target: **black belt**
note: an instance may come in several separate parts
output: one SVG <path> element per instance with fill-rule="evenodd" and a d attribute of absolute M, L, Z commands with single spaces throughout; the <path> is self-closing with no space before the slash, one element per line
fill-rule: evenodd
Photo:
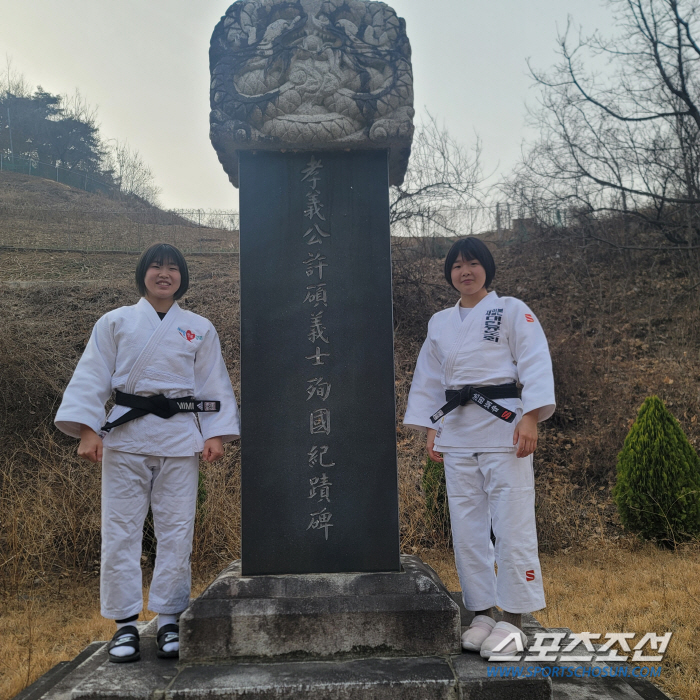
<path fill-rule="evenodd" d="M 117 390 L 115 400 L 117 405 L 130 407 L 132 409 L 119 418 L 102 426 L 102 430 L 108 432 L 113 428 L 147 414 L 152 413 L 162 418 L 167 419 L 178 413 L 185 412 L 220 412 L 220 402 L 185 397 L 174 399 L 169 399 L 162 395 L 158 395 L 147 397 L 129 394 Z"/>
<path fill-rule="evenodd" d="M 502 420 L 511 423 L 515 417 L 515 412 L 509 410 L 496 403 L 493 399 L 512 398 L 519 398 L 520 394 L 515 382 L 506 384 L 476 387 L 468 385 L 459 390 L 445 390 L 446 404 L 431 417 L 431 421 L 435 423 L 441 418 L 459 406 L 467 404 L 470 400 Z"/>

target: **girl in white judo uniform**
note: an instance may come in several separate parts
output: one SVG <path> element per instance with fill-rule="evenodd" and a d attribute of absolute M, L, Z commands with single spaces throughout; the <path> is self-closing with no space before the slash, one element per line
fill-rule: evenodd
<path fill-rule="evenodd" d="M 238 410 L 215 328 L 206 318 L 180 308 L 176 301 L 188 290 L 189 278 L 186 262 L 179 250 L 166 244 L 156 244 L 144 252 L 136 266 L 136 284 L 143 298 L 135 305 L 118 308 L 105 314 L 98 321 L 66 391 L 54 422 L 63 433 L 80 438 L 78 455 L 93 462 L 102 461 L 101 615 L 116 620 L 118 628 L 109 646 L 110 662 L 136 661 L 140 656 L 138 631 L 134 624 L 143 605 L 140 561 L 144 520 L 151 505 L 157 542 L 156 561 L 147 606 L 158 615 L 158 656 L 173 657 L 179 655 L 178 616 L 189 604 L 191 582 L 190 563 L 198 482 L 199 453 L 208 463 L 223 457 L 223 443 L 240 437 Z M 133 402 L 156 401 L 156 410 L 177 411 L 168 418 L 132 406 Z M 117 404 L 105 418 L 105 404 L 115 390 Z M 171 401 L 191 397 L 192 401 Z"/>
<path fill-rule="evenodd" d="M 535 522 L 532 455 L 537 445 L 537 423 L 551 417 L 555 407 L 552 367 L 546 339 L 537 317 L 521 300 L 486 291 L 495 274 L 495 263 L 486 245 L 475 237 L 456 241 L 445 259 L 445 278 L 461 294 L 457 305 L 432 316 L 414 374 L 403 424 L 426 433 L 429 457 L 444 464 L 456 562 L 466 609 L 476 612 L 471 626 L 462 636 L 462 647 L 487 657 L 510 636 L 499 655 L 510 655 L 516 647 L 515 634 L 527 642 L 521 630 L 521 614 L 545 607 L 538 552 Z M 493 620 L 493 605 L 503 608 L 503 623 Z M 495 549 L 490 538 L 491 527 L 496 537 Z M 521 399 L 514 383 L 522 384 Z"/>

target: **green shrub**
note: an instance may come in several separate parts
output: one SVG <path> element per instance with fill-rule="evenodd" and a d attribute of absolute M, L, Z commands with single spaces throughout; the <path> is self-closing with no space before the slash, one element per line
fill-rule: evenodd
<path fill-rule="evenodd" d="M 433 533 L 434 544 L 446 544 L 451 547 L 451 528 L 445 477 L 443 464 L 433 461 L 428 456 L 423 475 L 422 484 L 425 499 L 428 531 Z"/>
<path fill-rule="evenodd" d="M 700 458 L 688 441 L 680 425 L 658 397 L 652 396 L 645 400 L 618 456 L 617 481 L 613 493 L 623 526 L 645 538 L 672 544 L 700 535 Z"/>

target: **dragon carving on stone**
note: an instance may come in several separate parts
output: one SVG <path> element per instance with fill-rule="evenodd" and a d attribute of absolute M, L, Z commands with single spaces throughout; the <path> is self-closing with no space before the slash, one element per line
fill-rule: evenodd
<path fill-rule="evenodd" d="M 383 2 L 360 0 L 240 0 L 232 5 L 214 30 L 210 51 L 211 89 L 210 139 L 233 185 L 238 186 L 238 151 L 257 149 L 282 150 L 337 150 L 379 148 L 388 149 L 390 184 L 402 184 L 407 166 L 413 132 L 413 90 L 410 46 L 405 29 L 405 21 Z"/>

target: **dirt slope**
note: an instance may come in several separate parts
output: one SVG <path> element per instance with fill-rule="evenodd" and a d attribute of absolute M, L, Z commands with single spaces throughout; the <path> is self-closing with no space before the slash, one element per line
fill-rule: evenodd
<path fill-rule="evenodd" d="M 110 198 L 103 195 L 91 193 L 40 177 L 2 171 L 0 175 L 0 207 L 15 207 L 64 210 L 69 209 L 83 209 L 101 211 L 146 211 L 154 207 L 136 198 Z"/>
<path fill-rule="evenodd" d="M 225 216 L 207 220 L 206 212 L 200 212 L 196 223 L 176 214 L 153 206 L 134 196 L 112 198 L 75 189 L 63 184 L 33 176 L 4 172 L 0 172 L 0 248 L 22 248 L 51 250 L 140 251 L 154 241 L 168 241 L 187 251 L 238 251 L 238 232 L 231 230 Z M 211 227 L 224 225 L 225 229 Z"/>

